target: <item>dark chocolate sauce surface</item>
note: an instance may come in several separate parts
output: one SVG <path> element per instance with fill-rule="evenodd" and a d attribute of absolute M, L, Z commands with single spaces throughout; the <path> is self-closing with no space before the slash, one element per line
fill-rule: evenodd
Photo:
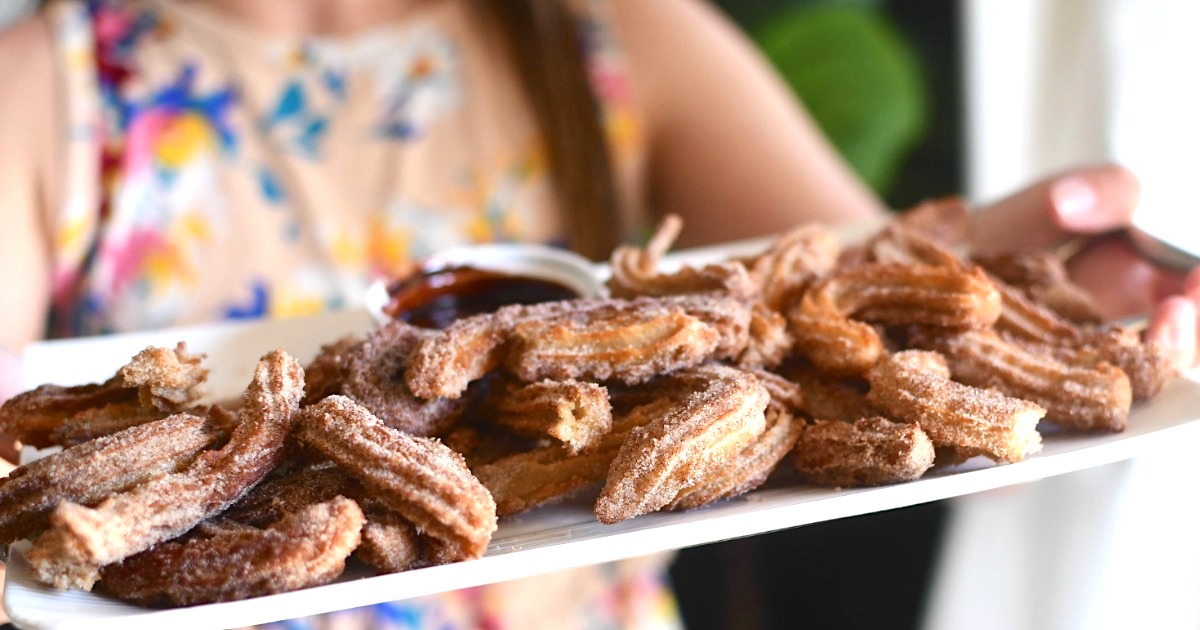
<path fill-rule="evenodd" d="M 576 298 L 579 293 L 561 284 L 548 280 L 465 266 L 461 266 L 421 272 L 394 282 L 388 287 L 389 301 L 383 310 L 390 316 L 418 326 L 429 328 L 444 328 L 457 319 L 473 315 L 492 312 L 508 304 L 530 304 Z"/>

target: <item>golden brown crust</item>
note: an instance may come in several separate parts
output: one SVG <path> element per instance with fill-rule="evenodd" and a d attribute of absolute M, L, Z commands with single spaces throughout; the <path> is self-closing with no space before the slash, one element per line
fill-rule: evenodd
<path fill-rule="evenodd" d="M 605 485 L 593 508 L 597 519 L 610 524 L 659 509 L 666 505 L 684 488 L 695 483 L 736 456 L 765 429 L 764 411 L 769 400 L 767 390 L 753 375 L 730 367 L 713 364 L 686 371 L 688 376 L 704 383 L 677 406 L 659 418 L 631 432 L 611 465 Z"/>
<path fill-rule="evenodd" d="M 567 498 L 588 487 L 600 485 L 604 480 L 612 461 L 632 429 L 645 424 L 667 412 L 675 404 L 670 398 L 659 398 L 614 417 L 612 429 L 602 437 L 596 447 L 584 453 L 572 455 L 559 445 L 551 445 L 515 453 L 475 467 L 473 471 L 492 494 L 497 504 L 497 511 L 500 516 L 510 515 Z"/>
<path fill-rule="evenodd" d="M 68 387 L 45 385 L 13 397 L 0 406 L 0 433 L 8 433 L 25 444 L 42 448 L 57 445 L 68 446 L 188 410 L 201 398 L 208 371 L 200 365 L 204 355 L 189 354 L 181 342 L 175 349 L 149 347 L 137 354 L 111 378 L 104 383 Z"/>
<path fill-rule="evenodd" d="M 36 539 L 27 557 L 37 579 L 61 589 L 72 587 L 89 590 L 98 577 L 98 568 L 121 560 L 184 533 L 198 523 L 221 512 L 247 492 L 280 462 L 284 443 L 303 392 L 303 370 L 297 361 L 278 349 L 263 357 L 245 394 L 240 423 L 223 449 L 201 453 L 186 469 L 176 473 L 160 475 L 125 492 L 108 497 L 93 509 L 71 502 L 60 503 L 51 515 L 51 528 Z"/>
<path fill-rule="evenodd" d="M 865 262 L 910 265 L 915 264 L 946 267 L 953 269 L 962 269 L 967 267 L 960 258 L 943 244 L 909 228 L 902 221 L 888 226 L 864 245 Z"/>
<path fill-rule="evenodd" d="M 800 411 L 810 419 L 840 420 L 846 422 L 853 422 L 857 419 L 880 415 L 879 410 L 866 399 L 866 384 L 859 381 L 850 382 L 842 379 L 831 378 L 816 370 L 808 363 L 794 362 L 785 366 L 781 371 L 784 377 L 797 384 L 803 393 L 803 404 Z"/>
<path fill-rule="evenodd" d="M 1043 345 L 1029 344 L 1033 352 L 1050 352 L 1062 360 L 1077 365 L 1088 365 L 1098 362 L 1108 362 L 1121 369 L 1129 377 L 1134 401 L 1148 400 L 1156 396 L 1168 383 L 1179 375 L 1162 348 L 1153 343 L 1142 342 L 1137 334 L 1119 327 L 1108 327 L 1090 332 L 1085 345 L 1060 345 L 1049 348 Z"/>
<path fill-rule="evenodd" d="M 676 215 L 666 215 L 644 249 L 621 244 L 614 250 L 610 259 L 611 275 L 607 283 L 610 295 L 616 298 L 633 298 L 641 296 L 659 296 L 714 293 L 726 295 L 742 301 L 752 301 L 757 298 L 759 289 L 742 263 L 734 261 L 708 265 L 700 268 L 685 266 L 675 272 L 667 273 L 660 270 L 660 262 L 677 237 L 682 227 L 682 220 Z"/>
<path fill-rule="evenodd" d="M 447 544 L 457 559 L 481 558 L 496 527 L 496 506 L 489 492 L 469 471 L 462 457 L 435 439 L 411 436 L 386 426 L 363 407 L 345 396 L 332 396 L 301 410 L 295 434 L 304 443 L 320 452 L 356 478 L 377 498 L 428 535 Z"/>
<path fill-rule="evenodd" d="M 788 328 L 788 321 L 783 315 L 770 309 L 761 303 L 755 303 L 751 309 L 748 344 L 745 349 L 736 359 L 736 364 L 742 367 L 757 368 L 778 366 L 790 353 L 794 344 L 794 340 Z"/>
<path fill-rule="evenodd" d="M 804 429 L 805 423 L 783 407 L 768 407 L 766 411 L 766 429 L 736 456 L 721 466 L 717 467 L 703 478 L 680 490 L 673 500 L 665 508 L 672 510 L 682 510 L 698 508 L 716 501 L 740 496 L 762 485 L 783 458 L 792 450 Z"/>
<path fill-rule="evenodd" d="M 420 398 L 460 397 L 471 381 L 476 381 L 505 363 L 525 380 L 580 378 L 594 372 L 611 372 L 635 382 L 654 372 L 654 368 L 636 366 L 633 357 L 642 356 L 665 365 L 693 365 L 708 358 L 727 359 L 739 355 L 748 343 L 750 314 L 747 306 L 728 296 L 705 294 L 623 300 L 611 299 L 581 299 L 524 306 L 504 307 L 493 313 L 465 318 L 417 344 L 413 351 L 404 378 L 411 391 Z M 612 357 L 565 344 L 587 339 L 607 344 Z M 559 360 L 554 359 L 554 347 L 570 350 Z M 539 334 L 553 332 L 555 337 L 539 338 Z M 699 321 L 699 326 L 682 316 Z M 621 342 L 623 332 L 630 338 Z M 679 357 L 668 356 L 679 351 Z"/>
<path fill-rule="evenodd" d="M 1002 298 L 1002 312 L 994 328 L 1006 338 L 1037 353 L 1049 353 L 1068 363 L 1080 365 L 1105 361 L 1121 369 L 1130 380 L 1134 400 L 1146 400 L 1156 396 L 1166 384 L 1178 375 L 1161 349 L 1152 344 L 1143 343 L 1136 334 L 1117 326 L 1082 326 L 1069 321 L 997 278 L 992 279 Z"/>
<path fill-rule="evenodd" d="M 118 371 L 115 382 L 122 387 L 136 389 L 139 400 L 144 406 L 155 407 L 165 411 L 180 411 L 195 403 L 204 395 L 203 387 L 209 371 L 201 365 L 205 355 L 188 353 L 185 343 L 181 342 L 173 349 L 151 347 L 142 351 Z"/>
<path fill-rule="evenodd" d="M 1008 343 L 992 330 L 979 330 L 949 334 L 925 331 L 910 338 L 921 348 L 938 351 L 946 358 L 953 378 L 965 384 L 983 388 L 992 388 L 1002 393 L 1033 402 L 1046 409 L 1046 420 L 1070 429 L 1096 431 L 1119 431 L 1124 430 L 1132 401 L 1130 383 L 1124 372 L 1106 362 L 1096 362 L 1089 365 L 1070 365 L 1058 360 L 1050 353 L 1034 354 L 1015 344 Z"/>
<path fill-rule="evenodd" d="M 739 262 L 729 262 L 698 267 L 685 266 L 673 273 L 657 273 L 649 276 L 635 277 L 614 261 L 613 275 L 607 284 L 611 295 L 616 298 L 633 298 L 647 296 L 662 296 L 715 293 L 727 295 L 742 301 L 753 301 L 757 296 L 758 288 L 743 264 Z"/>
<path fill-rule="evenodd" d="M 907 265 L 880 263 L 867 265 L 831 275 L 828 280 L 822 282 L 822 291 L 830 296 L 838 312 L 866 321 L 890 325 L 918 324 L 955 328 L 977 328 L 991 326 L 1000 314 L 1000 298 L 983 271 L 973 268 L 955 268 L 917 264 Z"/>
<path fill-rule="evenodd" d="M 1066 268 L 1060 259 L 1051 252 L 1024 252 L 986 256 L 974 256 L 973 260 L 997 278 L 1023 292 L 1027 297 L 1074 324 L 1099 324 L 1103 318 L 1096 303 L 1082 288 L 1070 281 Z"/>
<path fill-rule="evenodd" d="M 88 441 L 168 417 L 168 413 L 152 407 L 146 407 L 139 403 L 130 402 L 111 404 L 98 408 L 85 410 L 72 416 L 50 432 L 46 443 L 66 447 L 82 444 Z"/>
<path fill-rule="evenodd" d="M 366 521 L 362 530 L 362 540 L 355 553 L 359 559 L 382 573 L 396 573 L 415 568 L 421 564 L 422 554 L 422 544 L 416 529 L 406 520 L 391 510 L 372 507 L 365 509 Z"/>
<path fill-rule="evenodd" d="M 728 296 L 717 294 L 670 296 L 659 298 L 655 301 L 667 308 L 678 308 L 716 330 L 718 338 L 716 347 L 711 358 L 715 360 L 732 360 L 742 354 L 749 342 L 749 329 L 752 316 L 750 308 L 743 302 Z"/>
<path fill-rule="evenodd" d="M 471 382 L 482 378 L 500 365 L 503 359 L 503 346 L 516 322 L 529 315 L 530 308 L 513 304 L 491 313 L 459 319 L 445 329 L 421 341 L 412 351 L 404 377 L 406 385 L 412 393 L 422 399 L 459 398 Z"/>
<path fill-rule="evenodd" d="M 296 512 L 308 506 L 325 502 L 339 496 L 354 498 L 362 496 L 362 487 L 347 473 L 331 463 L 323 462 L 277 473 L 269 477 L 252 489 L 236 503 L 220 515 L 223 519 L 256 527 L 263 527 L 279 520 L 285 515 Z"/>
<path fill-rule="evenodd" d="M 814 280 L 832 270 L 836 264 L 841 251 L 840 240 L 826 228 L 817 224 L 806 224 L 784 234 L 774 241 L 770 249 L 749 262 L 751 276 L 760 287 L 761 301 L 764 306 L 779 313 L 785 313 L 799 300 L 803 293 Z"/>
<path fill-rule="evenodd" d="M 1072 345 L 1080 341 L 1083 335 L 1080 329 L 1073 324 L 1063 319 L 1047 308 L 1031 300 L 1015 288 L 994 277 L 991 281 L 1001 296 L 1001 313 L 994 326 L 997 331 L 1015 338 L 1041 343 L 1057 345 Z"/>
<path fill-rule="evenodd" d="M 741 368 L 756 376 L 767 390 L 770 396 L 769 406 L 790 412 L 794 414 L 803 410 L 805 405 L 805 392 L 799 384 L 780 374 L 759 368 Z"/>
<path fill-rule="evenodd" d="M 110 494 L 124 491 L 161 474 L 174 472 L 189 463 L 203 449 L 217 442 L 221 434 L 202 417 L 185 414 L 179 414 L 128 429 L 75 446 L 17 468 L 0 481 L 0 543 L 5 544 L 34 535 L 47 526 L 50 511 L 61 502 L 68 501 L 84 505 L 94 504 Z"/>
<path fill-rule="evenodd" d="M 349 377 L 348 369 L 350 357 L 363 341 L 358 336 L 347 335 L 330 344 L 322 345 L 319 353 L 305 368 L 306 393 L 301 405 L 306 406 L 312 404 L 329 395 L 340 394 Z"/>
<path fill-rule="evenodd" d="M 884 358 L 866 375 L 871 387 L 867 399 L 895 420 L 918 423 L 937 446 L 949 445 L 978 450 L 997 462 L 1016 462 L 1041 449 L 1041 438 L 1035 427 L 1046 411 L 1034 403 L 951 381 L 944 357 L 934 352 L 908 350 Z"/>
<path fill-rule="evenodd" d="M 638 306 L 615 305 L 611 308 L 591 310 L 578 316 L 547 321 L 529 321 L 519 324 L 513 331 L 512 347 L 505 365 L 517 377 L 530 382 L 547 378 L 558 380 L 576 379 L 613 380 L 629 384 L 642 382 L 658 374 L 699 364 L 712 355 L 719 338 L 716 330 L 678 308 L 661 308 L 656 304 L 644 303 Z"/>
<path fill-rule="evenodd" d="M 421 341 L 434 335 L 435 331 L 420 328 L 395 319 L 373 331 L 348 355 L 346 362 L 346 379 L 340 393 L 363 405 L 388 426 L 418 436 L 438 436 L 451 429 L 466 409 L 469 401 L 466 397 L 425 399 L 418 398 L 411 392 L 404 379 L 412 352 Z"/>
<path fill-rule="evenodd" d="M 563 444 L 568 453 L 574 454 L 589 449 L 612 429 L 612 409 L 606 388 L 598 384 L 570 379 L 565 381 L 544 380 L 539 382 L 503 388 L 495 404 L 498 410 L 497 424 L 520 434 L 532 437 L 550 437 Z"/>
<path fill-rule="evenodd" d="M 147 605 L 168 602 L 181 606 L 230 601 L 327 584 L 342 573 L 346 559 L 359 544 L 364 515 L 356 503 L 342 496 L 329 501 L 309 506 L 283 517 L 266 529 L 246 528 L 234 529 L 209 538 L 165 543 L 102 570 L 102 586 L 120 598 Z"/>
<path fill-rule="evenodd" d="M 883 345 L 875 329 L 862 322 L 874 322 L 889 325 L 919 324 L 959 328 L 977 328 L 992 325 L 1000 313 L 1000 297 L 981 270 L 941 266 L 874 263 L 843 270 L 830 275 L 806 292 L 799 305 L 789 315 L 798 350 L 822 370 L 835 375 L 857 375 L 869 369 L 883 353 Z"/>
<path fill-rule="evenodd" d="M 919 478 L 933 465 L 935 452 L 932 441 L 916 423 L 896 423 L 881 417 L 861 418 L 853 423 L 834 420 L 818 420 L 805 430 L 791 457 L 792 464 L 810 482 L 821 486 L 842 487 L 875 486 L 909 481 Z"/>
<path fill-rule="evenodd" d="M 876 363 L 883 352 L 883 343 L 873 327 L 865 323 L 846 318 L 838 313 L 830 302 L 808 297 L 814 293 L 810 290 L 798 308 L 788 314 L 796 349 L 826 373 L 839 376 L 849 376 L 861 374 Z"/>

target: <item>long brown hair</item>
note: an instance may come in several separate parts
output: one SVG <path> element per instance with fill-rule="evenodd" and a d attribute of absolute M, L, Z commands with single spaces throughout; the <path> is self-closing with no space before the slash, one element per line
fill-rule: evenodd
<path fill-rule="evenodd" d="M 618 241 L 620 216 L 612 160 L 601 124 L 601 111 L 588 78 L 582 49 L 583 43 L 576 16 L 570 12 L 564 0 L 475 0 L 473 4 L 485 24 L 493 25 L 504 40 L 531 105 L 545 143 L 555 193 L 566 222 L 569 245 L 579 253 L 596 260 L 606 258 Z"/>

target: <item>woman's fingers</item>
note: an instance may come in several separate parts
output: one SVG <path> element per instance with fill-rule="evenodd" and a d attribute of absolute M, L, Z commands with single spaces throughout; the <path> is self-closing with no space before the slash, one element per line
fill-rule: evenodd
<path fill-rule="evenodd" d="M 1068 264 L 1071 278 L 1091 295 L 1106 319 L 1116 319 L 1149 313 L 1159 301 L 1170 295 L 1180 293 L 1183 280 L 1177 275 L 1158 268 L 1138 256 L 1135 250 L 1122 238 L 1115 237 L 1100 240 L 1091 244 L 1071 258 Z"/>
<path fill-rule="evenodd" d="M 1166 351 L 1172 362 L 1179 369 L 1188 369 L 1196 365 L 1198 356 L 1197 351 L 1198 335 L 1200 335 L 1200 309 L 1194 301 L 1182 296 L 1172 296 L 1161 302 L 1153 313 L 1146 334 L 1146 341 L 1157 343 Z"/>
<path fill-rule="evenodd" d="M 1050 248 L 1062 242 L 1074 234 L 1096 234 L 1128 226 L 1140 195 L 1140 185 L 1134 173 L 1119 165 L 1109 164 L 1077 169 L 1042 180 L 1010 196 L 981 208 L 972 218 L 971 240 L 974 251 L 986 254 Z"/>
<path fill-rule="evenodd" d="M 1181 369 L 1189 369 L 1200 360 L 1200 268 L 1194 269 L 1186 276 L 1156 267 L 1138 257 L 1136 251 L 1120 238 L 1110 238 L 1096 243 L 1079 253 L 1071 260 L 1070 269 L 1073 280 L 1091 293 L 1105 317 L 1115 319 L 1147 313 L 1150 317 L 1145 340 L 1158 343 L 1167 351 L 1172 363 Z"/>
<path fill-rule="evenodd" d="M 1140 183 L 1130 170 L 1118 165 L 1105 165 L 1078 171 L 1052 179 L 1049 184 L 1050 208 L 1058 229 L 1073 233 L 1097 233 L 1125 227 L 1130 224 L 1140 196 Z"/>

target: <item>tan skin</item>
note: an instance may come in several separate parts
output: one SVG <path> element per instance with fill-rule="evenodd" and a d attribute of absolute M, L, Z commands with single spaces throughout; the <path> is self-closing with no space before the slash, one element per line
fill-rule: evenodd
<path fill-rule="evenodd" d="M 684 216 L 687 227 L 682 247 L 775 233 L 805 221 L 854 221 L 880 216 L 885 208 L 851 173 L 797 102 L 744 37 L 715 10 L 697 0 L 614 0 L 615 12 L 645 126 L 648 148 L 647 207 Z M 0 73 L 8 86 L 0 100 L 0 262 L 1 346 L 15 351 L 40 337 L 49 298 L 48 235 L 41 218 L 57 201 L 55 174 L 62 134 L 55 115 L 56 92 L 49 37 L 44 23 L 36 17 L 0 34 Z M 987 250 L 1052 245 L 1075 233 L 1098 234 L 1127 226 L 1138 197 L 1138 180 L 1124 168 L 1109 165 L 1079 169 L 1039 182 L 975 214 L 976 245 Z M 1178 365 L 1193 366 L 1197 357 L 1197 311 L 1200 307 L 1200 270 L 1185 277 L 1163 273 L 1134 256 L 1124 244 L 1109 240 L 1086 250 L 1071 262 L 1076 280 L 1095 291 L 1108 316 L 1152 313 L 1148 337 L 1168 344 Z M 404 18 L 422 7 L 420 0 L 297 0 L 282 12 L 274 0 L 187 0 L 206 3 L 257 30 L 337 35 Z M 1080 189 L 1091 190 L 1092 204 L 1070 204 L 1060 192 Z M 0 357 L 0 400 L 13 393 L 13 377 L 4 382 L 4 361 L 13 362 Z M 1072 217 L 1063 213 L 1069 206 L 1082 208 Z M 729 222 L 730 210 L 736 208 L 738 221 Z"/>

